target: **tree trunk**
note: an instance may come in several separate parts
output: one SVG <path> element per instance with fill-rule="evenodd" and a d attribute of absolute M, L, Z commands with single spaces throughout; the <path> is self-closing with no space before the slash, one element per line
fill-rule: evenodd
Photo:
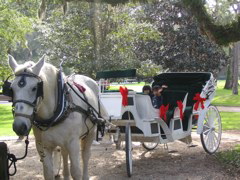
<path fill-rule="evenodd" d="M 94 43 L 94 56 L 93 67 L 92 67 L 94 72 L 101 68 L 100 67 L 101 63 L 100 64 L 100 59 L 101 53 L 100 55 L 101 39 L 100 25 L 99 27 L 100 21 L 100 6 L 101 0 L 94 0 L 94 2 L 92 4 L 93 13 L 92 18 L 93 31 Z"/>
<path fill-rule="evenodd" d="M 233 52 L 232 48 L 229 47 L 229 54 L 231 58 L 230 58 L 227 68 L 226 82 L 224 88 L 225 89 L 232 89 L 233 84 L 232 80 L 233 74 L 232 75 L 233 69 L 233 55 L 232 50 Z"/>
<path fill-rule="evenodd" d="M 237 95 L 238 95 L 238 74 L 239 76 L 238 69 L 238 63 L 240 56 L 240 42 L 238 42 L 234 44 L 233 51 L 233 83 L 232 94 Z"/>

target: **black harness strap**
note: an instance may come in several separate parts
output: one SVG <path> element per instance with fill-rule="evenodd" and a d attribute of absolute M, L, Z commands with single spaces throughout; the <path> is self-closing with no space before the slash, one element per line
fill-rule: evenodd
<path fill-rule="evenodd" d="M 81 100 L 86 103 L 89 108 L 88 109 L 87 114 L 92 122 L 95 124 L 97 124 L 97 132 L 96 136 L 97 142 L 99 138 L 98 133 L 99 131 L 101 134 L 101 136 L 104 136 L 105 126 L 105 122 L 107 121 L 103 119 L 100 113 L 100 103 L 98 100 L 98 106 L 99 112 L 87 101 L 84 93 L 81 93 L 84 95 L 85 99 L 79 95 L 79 93 L 73 88 L 69 82 L 67 82 L 68 85 Z M 77 108 L 81 108 L 82 109 L 81 107 L 77 106 Z M 84 111 L 86 111 L 85 109 Z M 97 113 L 97 117 L 96 115 Z"/>

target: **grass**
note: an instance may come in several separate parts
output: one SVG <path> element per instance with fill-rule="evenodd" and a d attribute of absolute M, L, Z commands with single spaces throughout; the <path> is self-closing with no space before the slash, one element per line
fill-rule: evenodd
<path fill-rule="evenodd" d="M 225 130 L 240 130 L 240 112 L 220 112 L 221 117 L 222 121 L 222 129 Z"/>
<path fill-rule="evenodd" d="M 240 106 L 240 95 L 233 95 L 232 94 L 232 90 L 229 90 L 223 89 L 225 84 L 225 81 L 223 80 L 219 80 L 217 86 L 216 94 L 212 102 L 212 104 L 220 106 L 220 105 L 223 106 Z M 240 94 L 240 86 L 239 88 L 239 94 Z M 239 82 L 240 84 L 240 81 Z"/>
<path fill-rule="evenodd" d="M 239 172 L 240 174 L 240 145 L 237 145 L 233 150 L 229 150 L 217 153 L 217 156 L 216 156 L 220 163 L 222 163 L 226 168 L 227 169 L 234 173 L 238 174 Z"/>
<path fill-rule="evenodd" d="M 0 136 L 12 136 L 17 135 L 13 132 L 12 128 L 13 118 L 11 110 L 11 105 L 5 104 L 1 104 L 0 107 Z"/>

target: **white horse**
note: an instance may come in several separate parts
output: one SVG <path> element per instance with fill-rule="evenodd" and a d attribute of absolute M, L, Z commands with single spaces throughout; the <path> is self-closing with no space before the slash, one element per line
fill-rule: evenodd
<path fill-rule="evenodd" d="M 13 128 L 17 135 L 23 136 L 27 135 L 32 127 L 35 138 L 36 147 L 43 163 L 44 177 L 47 180 L 51 180 L 55 177 L 54 170 L 53 152 L 57 147 L 61 147 L 61 151 L 63 159 L 63 173 L 64 179 L 69 179 L 71 174 L 72 178 L 77 180 L 84 179 L 89 179 L 88 172 L 88 164 L 90 156 L 90 150 L 93 139 L 95 138 L 96 130 L 94 123 L 83 113 L 74 111 L 69 114 L 67 118 L 57 125 L 51 127 L 45 131 L 40 130 L 39 128 L 32 124 L 31 116 L 34 113 L 43 120 L 48 119 L 53 116 L 56 106 L 58 100 L 57 95 L 58 90 L 57 81 L 57 75 L 59 70 L 51 64 L 45 62 L 43 57 L 36 63 L 30 62 L 20 65 L 18 65 L 14 58 L 9 55 L 9 64 L 11 68 L 16 76 L 12 83 L 11 87 L 13 91 L 14 118 Z M 84 93 L 87 100 L 97 111 L 98 109 L 99 102 L 98 95 L 98 87 L 95 81 L 88 77 L 80 75 L 75 75 L 74 78 L 66 78 L 63 74 L 65 81 L 69 82 L 76 91 L 79 90 L 73 85 L 73 81 L 83 86 L 86 89 Z M 88 106 L 69 88 L 69 93 L 73 104 L 80 106 L 87 111 Z M 37 96 L 38 84 L 40 80 L 43 82 L 43 90 L 44 94 L 43 98 Z M 100 109 L 102 115 L 106 118 L 107 114 L 102 105 Z M 81 172 L 80 158 L 80 149 L 83 163 L 82 168 L 83 175 Z M 37 76 L 21 76 L 21 73 L 29 73 Z M 68 156 L 71 164 L 70 169 L 70 173 L 68 166 Z"/>

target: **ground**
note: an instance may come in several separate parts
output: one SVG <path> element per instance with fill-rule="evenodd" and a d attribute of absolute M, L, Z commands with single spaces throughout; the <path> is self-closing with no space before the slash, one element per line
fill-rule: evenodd
<path fill-rule="evenodd" d="M 218 161 L 214 155 L 209 155 L 205 153 L 201 145 L 199 136 L 195 133 L 193 133 L 193 144 L 198 146 L 189 148 L 183 143 L 178 141 L 168 144 L 168 150 L 164 149 L 163 145 L 159 145 L 156 150 L 147 152 L 143 149 L 139 143 L 134 143 L 133 152 L 133 173 L 132 180 L 176 180 L 185 180 L 189 179 L 194 180 L 207 180 L 218 179 L 231 180 L 238 179 L 237 174 L 232 174 L 220 163 Z M 124 150 L 116 150 L 114 145 L 109 143 L 107 135 L 101 144 L 92 146 L 92 155 L 89 167 L 89 173 L 92 180 L 122 180 L 127 179 L 125 160 L 125 154 Z M 11 178 L 13 180 L 43 180 L 42 171 L 42 166 L 36 151 L 33 136 L 30 140 L 29 153 L 26 159 L 17 162 L 17 166 L 18 170 L 16 175 Z M 224 131 L 219 151 L 230 149 L 235 145 L 240 143 L 240 131 Z M 9 140 L 11 141 L 6 141 L 11 152 L 19 156 L 23 154 L 24 148 L 24 142 L 16 142 L 16 140 Z"/>

